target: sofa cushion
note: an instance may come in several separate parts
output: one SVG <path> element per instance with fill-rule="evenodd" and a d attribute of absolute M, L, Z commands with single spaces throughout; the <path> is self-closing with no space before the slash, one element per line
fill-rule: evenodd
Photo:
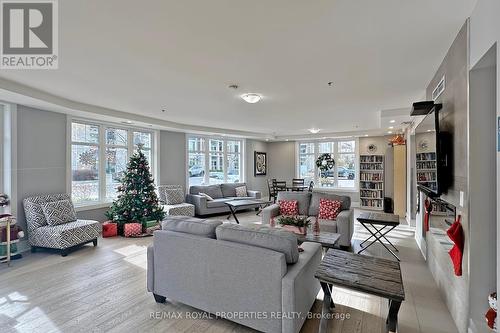
<path fill-rule="evenodd" d="M 200 193 L 205 193 L 207 194 L 214 199 L 220 198 L 224 197 L 223 196 L 220 185 L 209 185 L 207 186 L 191 186 L 190 189 L 190 194 L 198 195 Z"/>
<path fill-rule="evenodd" d="M 322 232 L 326 232 L 337 233 L 338 231 L 338 226 L 337 221 L 333 220 L 319 219 L 318 220 L 320 227 L 320 233 Z"/>
<path fill-rule="evenodd" d="M 243 186 L 246 186 L 246 184 L 244 183 L 224 183 L 220 185 L 221 190 L 224 197 L 237 197 L 236 188 Z"/>
<path fill-rule="evenodd" d="M 212 201 L 207 201 L 207 208 L 215 208 L 222 207 L 226 207 L 228 206 L 224 203 L 233 199 L 231 198 L 218 198 L 220 199 L 215 199 Z"/>
<path fill-rule="evenodd" d="M 318 218 L 321 219 L 334 220 L 338 217 L 337 216 L 341 210 L 342 203 L 340 201 L 336 200 L 332 200 L 324 198 L 321 198 L 320 201 Z"/>
<path fill-rule="evenodd" d="M 165 230 L 184 233 L 197 235 L 198 236 L 209 238 L 215 238 L 216 236 L 215 228 L 223 223 L 221 221 L 213 220 L 207 220 L 190 217 L 179 216 L 175 217 L 168 217 L 163 220 L 162 225 L 162 229 Z"/>
<path fill-rule="evenodd" d="M 30 245 L 34 246 L 52 248 L 63 249 L 88 242 L 99 237 L 102 230 L 101 224 L 97 221 L 87 220 L 78 220 L 75 221 L 53 226 L 48 225 L 37 228 L 34 231 L 29 233 L 29 239 Z"/>
<path fill-rule="evenodd" d="M 255 228 L 234 224 L 224 224 L 216 227 L 216 235 L 217 239 L 269 249 L 277 252 L 284 253 L 287 264 L 292 264 L 297 262 L 299 258 L 298 245 L 297 239 L 295 235 L 287 231 L 270 228 L 260 227 L 262 228 Z"/>
<path fill-rule="evenodd" d="M 349 210 L 351 205 L 351 200 L 349 196 L 342 196 L 334 194 L 317 192 L 313 192 L 312 195 L 310 202 L 309 211 L 309 215 L 312 216 L 317 216 L 319 213 L 319 209 L 320 199 L 323 198 L 331 200 L 337 200 L 341 202 L 342 204 L 341 210 Z"/>
<path fill-rule="evenodd" d="M 61 200 L 49 202 L 42 203 L 41 206 L 44 214 L 47 221 L 48 225 L 52 226 L 66 223 L 76 221 L 77 219 L 75 210 L 73 205 L 70 200 L 64 199 L 66 200 Z"/>
<path fill-rule="evenodd" d="M 309 213 L 309 209 L 311 194 L 308 192 L 279 192 L 278 195 L 277 200 L 297 200 L 298 204 L 299 211 L 299 215 L 312 215 L 310 214 Z M 319 206 L 319 202 L 318 200 L 318 204 Z"/>

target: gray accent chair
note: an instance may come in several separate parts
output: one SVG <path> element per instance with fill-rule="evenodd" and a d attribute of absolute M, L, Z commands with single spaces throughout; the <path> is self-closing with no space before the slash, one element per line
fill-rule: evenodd
<path fill-rule="evenodd" d="M 337 244 L 343 248 L 347 248 L 351 246 L 351 241 L 354 230 L 354 222 L 353 209 L 351 209 L 351 199 L 347 196 L 340 196 L 335 194 L 316 192 L 308 193 L 310 192 L 279 192 L 277 200 L 298 200 L 299 215 L 307 216 L 317 219 L 319 212 L 319 203 L 321 198 L 342 201 L 341 211 L 335 221 L 327 220 L 319 220 L 320 226 L 320 230 L 330 232 L 342 234 Z M 269 224 L 271 219 L 280 216 L 279 205 L 274 204 L 267 207 L 262 210 L 262 224 Z"/>
<path fill-rule="evenodd" d="M 186 202 L 195 205 L 195 214 L 198 216 L 223 213 L 229 213 L 230 211 L 225 202 L 233 200 L 256 199 L 261 199 L 261 191 L 254 191 L 247 189 L 247 197 L 237 197 L 235 187 L 246 186 L 246 183 L 225 183 L 218 185 L 210 185 L 190 186 L 189 193 L 186 197 Z M 204 193 L 215 199 L 212 201 L 208 201 L 206 197 L 199 195 L 199 193 Z M 247 208 L 260 208 L 259 204 L 254 206 L 250 206 Z"/>
<path fill-rule="evenodd" d="M 49 225 L 47 221 L 41 205 L 48 202 L 54 202 L 62 200 L 67 200 L 71 201 L 71 197 L 67 194 L 52 194 L 46 195 L 29 197 L 24 199 L 23 203 L 28 230 L 28 239 L 31 246 L 31 251 L 35 252 L 37 248 L 50 248 L 60 250 L 61 256 L 66 256 L 71 248 L 91 242 L 97 247 L 97 238 L 101 235 L 102 229 L 101 225 L 98 221 L 77 219 L 76 221 L 69 222 L 57 225 Z"/>
<path fill-rule="evenodd" d="M 183 221 L 178 217 L 172 221 L 168 217 L 163 223 L 163 230 L 154 231 L 153 245 L 147 249 L 147 287 L 157 302 L 162 303 L 168 298 L 219 316 L 236 313 L 259 314 L 260 317 L 239 316 L 226 318 L 232 321 L 263 332 L 282 333 L 299 333 L 320 289 L 319 281 L 313 277 L 322 257 L 321 244 L 306 242 L 301 245 L 305 252 L 298 253 L 296 236 L 286 231 L 269 230 L 270 228 L 254 228 L 211 221 L 195 220 L 188 218 Z M 280 314 L 290 314 L 290 316 L 280 316 Z M 292 313 L 301 315 L 292 317 Z"/>

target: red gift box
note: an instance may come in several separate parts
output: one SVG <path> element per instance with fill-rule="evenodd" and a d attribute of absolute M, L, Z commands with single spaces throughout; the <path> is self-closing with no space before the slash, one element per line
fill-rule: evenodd
<path fill-rule="evenodd" d="M 124 223 L 123 233 L 125 237 L 129 237 L 138 236 L 142 234 L 142 224 L 138 223 L 126 223 L 125 225 Z"/>
<path fill-rule="evenodd" d="M 102 226 L 102 235 L 104 238 L 117 236 L 118 232 L 117 223 L 109 222 L 104 222 Z"/>

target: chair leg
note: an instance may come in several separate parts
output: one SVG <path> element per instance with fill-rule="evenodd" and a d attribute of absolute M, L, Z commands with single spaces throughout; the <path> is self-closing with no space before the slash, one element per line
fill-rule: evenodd
<path fill-rule="evenodd" d="M 153 293 L 154 298 L 157 303 L 165 303 L 166 299 L 166 297 L 164 296 L 158 295 Z"/>
<path fill-rule="evenodd" d="M 96 247 L 98 243 L 97 238 L 92 241 L 94 246 L 95 247 Z"/>
<path fill-rule="evenodd" d="M 60 251 L 62 257 L 66 257 L 68 254 L 68 250 L 66 249 L 62 249 L 61 252 Z"/>
<path fill-rule="evenodd" d="M 31 253 L 35 253 L 37 251 L 37 247 L 33 246 L 31 246 Z"/>

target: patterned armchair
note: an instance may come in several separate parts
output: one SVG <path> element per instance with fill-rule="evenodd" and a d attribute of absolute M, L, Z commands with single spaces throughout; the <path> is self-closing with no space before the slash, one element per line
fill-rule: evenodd
<path fill-rule="evenodd" d="M 42 205 L 53 202 L 57 205 L 52 214 L 58 214 L 69 208 L 61 206 L 58 213 L 57 202 L 64 200 L 71 200 L 70 196 L 66 194 L 52 194 L 48 195 L 29 197 L 23 200 L 23 204 L 28 228 L 28 237 L 32 252 L 36 251 L 37 247 L 44 248 L 61 249 L 61 255 L 66 256 L 69 250 L 73 247 L 91 242 L 97 247 L 97 239 L 101 233 L 101 226 L 98 221 L 86 220 L 76 220 L 69 222 L 65 222 L 55 225 L 50 225 L 43 210 Z M 73 211 L 74 215 L 74 208 L 70 207 Z"/>
<path fill-rule="evenodd" d="M 159 185 L 158 190 L 159 198 L 163 206 L 166 215 L 171 216 L 195 216 L 195 209 L 194 205 L 185 202 L 185 196 L 181 186 L 179 185 Z"/>

